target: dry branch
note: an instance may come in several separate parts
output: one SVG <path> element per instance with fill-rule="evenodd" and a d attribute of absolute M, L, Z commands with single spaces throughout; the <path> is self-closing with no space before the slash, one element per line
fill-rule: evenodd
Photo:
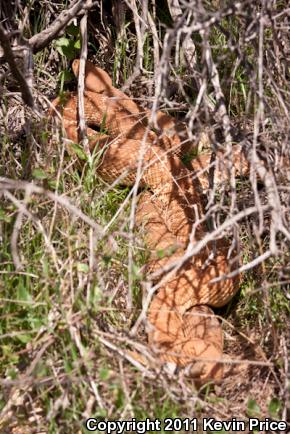
<path fill-rule="evenodd" d="M 10 67 L 11 72 L 18 83 L 19 83 L 23 100 L 29 107 L 34 108 L 34 103 L 32 93 L 30 88 L 22 73 L 18 67 L 15 61 L 13 51 L 10 44 L 9 37 L 0 23 L 0 41 L 3 48 L 5 57 Z"/>
<path fill-rule="evenodd" d="M 86 124 L 85 117 L 84 100 L 85 78 L 85 66 L 86 64 L 88 47 L 87 46 L 88 42 L 87 27 L 87 12 L 86 10 L 80 22 L 80 26 L 81 38 L 82 42 L 80 59 L 78 81 L 78 104 L 79 126 L 79 137 L 85 151 L 88 156 L 90 155 L 89 144 L 87 136 Z M 91 1 L 87 3 L 92 3 Z"/>
<path fill-rule="evenodd" d="M 62 30 L 68 25 L 70 21 L 74 18 L 80 13 L 92 8 L 96 3 L 89 0 L 74 0 L 71 4 L 69 9 L 67 9 L 60 13 L 60 14 L 48 28 L 30 38 L 29 40 L 29 44 L 34 53 L 38 52 L 44 48 L 57 37 Z"/>

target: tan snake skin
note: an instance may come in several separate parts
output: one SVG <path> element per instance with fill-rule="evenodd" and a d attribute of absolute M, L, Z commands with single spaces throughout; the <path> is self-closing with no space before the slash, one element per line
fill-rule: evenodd
<path fill-rule="evenodd" d="M 103 149 L 103 154 L 97 170 L 101 177 L 111 183 L 120 177 L 122 183 L 130 185 L 135 183 L 138 164 L 141 157 L 142 167 L 139 184 L 148 188 L 140 196 L 136 216 L 137 226 L 143 226 L 147 245 L 151 252 L 150 260 L 145 270 L 149 273 L 182 258 L 190 237 L 191 242 L 201 239 L 205 233 L 204 224 L 194 224 L 203 214 L 202 188 L 208 188 L 207 168 L 211 158 L 211 154 L 205 154 L 192 161 L 187 168 L 181 161 L 179 156 L 191 151 L 195 146 L 182 138 L 186 137 L 186 126 L 163 112 L 158 112 L 152 128 L 149 127 L 151 112 L 143 109 L 122 92 L 112 86 L 112 81 L 106 72 L 87 61 L 86 68 L 84 102 L 88 136 L 91 148 Z M 148 311 L 148 334 L 149 344 L 162 363 L 170 362 L 179 367 L 187 367 L 188 374 L 202 382 L 221 379 L 223 374 L 223 365 L 219 362 L 223 354 L 223 336 L 221 326 L 210 307 L 219 307 L 225 305 L 234 295 L 239 287 L 239 277 L 211 283 L 212 279 L 230 272 L 238 266 L 238 261 L 227 259 L 228 247 L 226 240 L 219 240 L 216 244 L 216 253 L 210 260 L 211 246 L 207 246 L 197 255 L 187 261 L 165 281 L 154 295 Z M 64 127 L 68 138 L 78 143 L 77 120 L 77 97 L 75 93 L 70 93 L 62 107 L 58 98 L 53 103 L 54 107 L 61 112 Z M 248 171 L 248 167 L 238 147 L 234 153 L 233 164 L 237 171 L 243 174 Z M 215 171 L 215 181 L 222 182 L 226 177 L 224 168 L 218 167 Z M 78 76 L 79 60 L 73 62 L 74 74 Z M 94 129 L 101 127 L 103 131 L 99 132 Z M 193 173 L 197 174 L 193 181 Z M 198 173 L 201 168 L 204 173 Z"/>

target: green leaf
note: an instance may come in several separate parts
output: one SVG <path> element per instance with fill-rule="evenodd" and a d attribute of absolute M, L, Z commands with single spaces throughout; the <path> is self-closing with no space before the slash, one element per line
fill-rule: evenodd
<path fill-rule="evenodd" d="M 139 266 L 134 263 L 132 265 L 132 269 L 133 277 L 138 279 L 140 277 L 139 273 L 140 269 Z"/>
<path fill-rule="evenodd" d="M 57 186 L 57 184 L 56 180 L 52 179 L 53 180 L 48 180 L 48 184 L 51 189 L 55 190 Z"/>
<path fill-rule="evenodd" d="M 32 301 L 32 299 L 31 295 L 27 289 L 23 286 L 21 284 L 18 289 L 18 295 L 17 297 L 19 301 Z"/>
<path fill-rule="evenodd" d="M 10 217 L 6 214 L 5 210 L 0 208 L 0 221 L 2 221 L 7 222 L 7 223 L 11 221 L 11 217 Z"/>
<path fill-rule="evenodd" d="M 161 259 L 165 257 L 165 253 L 164 249 L 160 249 L 159 251 L 158 249 L 156 253 L 158 258 Z"/>
<path fill-rule="evenodd" d="M 59 47 L 68 47 L 70 43 L 70 40 L 69 39 L 65 37 L 62 37 L 57 40 L 56 41 L 56 46 Z"/>
<path fill-rule="evenodd" d="M 70 44 L 70 40 L 67 38 L 63 37 L 59 39 L 58 39 L 55 43 L 57 51 L 61 54 L 61 55 L 66 56 L 65 51 L 69 46 Z"/>
<path fill-rule="evenodd" d="M 42 263 L 43 272 L 45 277 L 48 278 L 50 274 L 50 265 L 47 259 L 45 258 L 43 258 Z"/>
<path fill-rule="evenodd" d="M 176 252 L 177 248 L 177 246 L 173 245 L 171 246 L 170 246 L 164 250 L 165 249 L 161 249 L 156 252 L 158 258 L 161 259 L 167 256 L 170 256 Z"/>
<path fill-rule="evenodd" d="M 260 415 L 261 411 L 260 407 L 259 406 L 256 401 L 257 400 L 251 399 L 248 400 L 247 408 L 247 412 L 249 417 L 258 417 Z"/>
<path fill-rule="evenodd" d="M 19 362 L 19 355 L 15 353 L 14 348 L 12 345 L 3 345 L 2 343 L 1 348 L 2 353 L 5 357 L 9 358 L 9 362 L 10 366 Z"/>
<path fill-rule="evenodd" d="M 104 262 L 106 265 L 110 264 L 110 263 L 112 259 L 113 258 L 109 255 L 105 255 L 107 254 L 103 255 L 102 254 L 102 258 Z"/>
<path fill-rule="evenodd" d="M 16 379 L 18 375 L 18 371 L 14 368 L 10 368 L 12 369 L 9 369 L 7 373 L 8 377 L 9 377 L 13 380 L 15 380 Z"/>
<path fill-rule="evenodd" d="M 89 266 L 87 264 L 83 263 L 79 263 L 81 262 L 77 263 L 77 269 L 79 272 L 88 273 L 89 271 Z"/>
<path fill-rule="evenodd" d="M 59 73 L 59 79 L 63 81 L 64 82 L 68 82 L 73 81 L 71 80 L 75 77 L 74 76 L 71 71 L 65 70 L 64 70 Z"/>
<path fill-rule="evenodd" d="M 31 316 L 28 318 L 31 328 L 38 329 L 40 329 L 44 324 L 44 323 L 43 319 L 37 317 L 33 317 Z M 34 308 L 34 306 L 31 307 Z"/>
<path fill-rule="evenodd" d="M 76 50 L 80 50 L 81 48 L 81 41 L 82 40 L 78 39 L 74 42 L 74 47 Z"/>
<path fill-rule="evenodd" d="M 91 292 L 90 303 L 95 306 L 94 307 L 98 309 L 98 304 L 102 299 L 102 292 L 100 288 L 97 285 L 93 287 Z"/>
<path fill-rule="evenodd" d="M 109 379 L 110 375 L 110 370 L 106 368 L 101 368 L 99 371 L 100 379 L 103 381 L 105 381 Z"/>
<path fill-rule="evenodd" d="M 64 47 L 62 48 L 63 54 L 67 59 L 72 60 L 76 57 L 76 53 L 73 46 L 73 42 L 72 41 L 69 47 Z"/>
<path fill-rule="evenodd" d="M 26 344 L 31 341 L 32 337 L 31 339 L 31 335 L 27 334 L 20 334 L 22 335 L 17 335 L 17 339 L 21 342 L 25 344 Z"/>
<path fill-rule="evenodd" d="M 88 159 L 88 157 L 81 146 L 78 144 L 74 143 L 70 145 L 72 149 L 81 160 L 87 161 Z"/>
<path fill-rule="evenodd" d="M 70 35 L 74 36 L 78 36 L 79 34 L 79 27 L 74 25 L 75 24 L 73 24 L 69 25 L 66 29 L 66 33 L 68 33 Z"/>
<path fill-rule="evenodd" d="M 97 410 L 96 417 L 99 418 L 106 418 L 108 416 L 107 411 L 106 409 L 102 408 L 98 408 Z"/>
<path fill-rule="evenodd" d="M 32 176 L 37 179 L 42 180 L 47 179 L 48 177 L 48 176 L 44 170 L 40 168 L 35 168 L 32 173 Z"/>
<path fill-rule="evenodd" d="M 281 401 L 277 398 L 273 397 L 275 398 L 272 398 L 268 406 L 268 410 L 271 417 L 274 418 L 279 418 L 279 413 L 282 407 L 282 405 Z"/>
<path fill-rule="evenodd" d="M 75 51 L 74 44 L 75 42 L 74 41 L 64 37 L 62 37 L 56 41 L 56 48 L 59 53 L 65 57 L 71 60 L 75 57 L 76 52 Z"/>

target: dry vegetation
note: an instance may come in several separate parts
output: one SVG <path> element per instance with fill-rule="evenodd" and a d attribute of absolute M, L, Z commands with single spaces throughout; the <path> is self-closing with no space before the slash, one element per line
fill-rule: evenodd
<path fill-rule="evenodd" d="M 0 433 L 85 433 L 83 422 L 88 416 L 112 419 L 187 417 L 245 418 L 253 416 L 287 420 L 287 399 L 289 395 L 287 346 L 289 335 L 289 260 L 290 222 L 289 218 L 290 98 L 290 9 L 287 1 L 268 0 L 235 2 L 218 0 L 176 1 L 52 1 L 32 0 L 9 2 L 1 0 L 0 23 L 0 247 Z M 205 127 L 211 138 L 212 150 L 223 146 L 230 156 L 232 143 L 240 143 L 251 165 L 250 178 L 235 180 L 207 192 L 208 213 L 217 229 L 225 220 L 229 222 L 228 235 L 240 240 L 244 274 L 241 290 L 229 305 L 217 312 L 225 330 L 225 352 L 229 360 L 223 382 L 214 386 L 206 385 L 197 391 L 192 380 L 180 372 L 170 376 L 157 365 L 146 368 L 128 356 L 127 348 L 148 352 L 143 324 L 133 336 L 130 332 L 142 308 L 142 269 L 147 257 L 141 234 L 132 231 L 130 220 L 132 189 L 106 183 L 97 176 L 97 154 L 89 157 L 79 148 L 74 157 L 66 152 L 66 142 L 60 126 L 48 122 L 46 113 L 52 99 L 77 85 L 71 71 L 71 60 L 80 55 L 83 39 L 80 34 L 80 20 L 88 37 L 88 58 L 110 73 L 116 86 L 121 87 L 144 106 L 164 109 L 187 122 L 191 139 L 197 142 Z M 72 7 L 71 15 L 58 27 L 57 16 Z M 133 307 L 128 309 L 128 293 L 133 295 Z"/>

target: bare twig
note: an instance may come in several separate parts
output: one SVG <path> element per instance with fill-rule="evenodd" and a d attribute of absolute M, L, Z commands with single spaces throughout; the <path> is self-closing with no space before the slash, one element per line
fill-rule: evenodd
<path fill-rule="evenodd" d="M 29 39 L 29 44 L 33 51 L 35 53 L 43 49 L 58 36 L 61 31 L 67 26 L 72 19 L 76 17 L 78 13 L 82 13 L 86 10 L 90 9 L 96 4 L 90 0 L 74 0 L 70 5 L 69 9 L 67 9 L 60 13 L 60 14 L 49 27 Z"/>
<path fill-rule="evenodd" d="M 137 5 L 136 4 L 136 0 L 125 0 L 127 5 L 129 6 L 133 13 L 134 22 L 136 31 L 137 39 L 137 45 L 138 49 L 136 63 L 136 69 L 140 71 L 144 70 L 143 69 L 143 61 L 144 55 L 143 51 L 144 37 L 144 28 L 145 24 L 143 19 L 138 13 Z M 149 1 L 145 0 L 142 6 L 142 10 L 147 10 L 148 8 L 148 2 Z"/>
<path fill-rule="evenodd" d="M 19 84 L 21 91 L 22 97 L 25 104 L 32 108 L 34 107 L 34 102 L 31 90 L 29 86 L 22 73 L 16 64 L 12 49 L 9 40 L 8 36 L 0 23 L 0 40 L 4 51 L 5 57 L 10 67 L 11 72 Z"/>
<path fill-rule="evenodd" d="M 84 149 L 85 153 L 90 156 L 89 142 L 87 136 L 85 115 L 84 102 L 84 90 L 85 72 L 85 68 L 87 57 L 87 53 L 88 49 L 87 45 L 88 41 L 87 28 L 87 11 L 85 11 L 80 23 L 80 29 L 82 42 L 80 60 L 79 68 L 78 85 L 78 104 L 79 126 L 79 137 Z"/>

